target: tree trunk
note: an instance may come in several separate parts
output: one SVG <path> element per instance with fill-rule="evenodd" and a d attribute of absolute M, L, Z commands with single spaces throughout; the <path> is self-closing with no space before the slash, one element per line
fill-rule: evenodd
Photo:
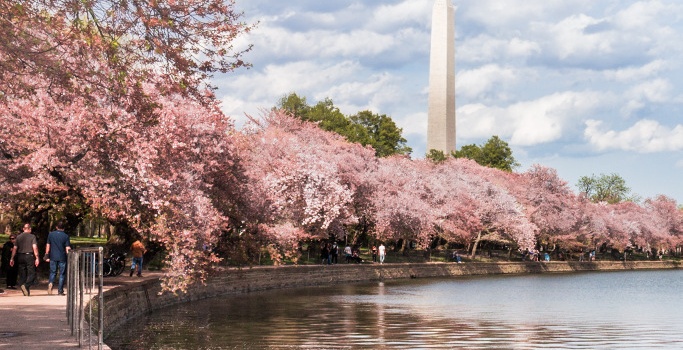
<path fill-rule="evenodd" d="M 473 244 L 471 253 L 470 258 L 473 259 L 474 259 L 478 245 L 481 239 L 482 233 L 482 231 L 481 230 L 478 234 L 476 239 L 474 243 Z"/>

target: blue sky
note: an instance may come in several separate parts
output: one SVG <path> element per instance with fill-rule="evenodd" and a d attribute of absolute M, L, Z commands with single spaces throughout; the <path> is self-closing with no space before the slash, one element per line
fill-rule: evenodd
<path fill-rule="evenodd" d="M 676 0 L 637 1 L 633 0 L 452 0 L 456 10 L 456 147 L 474 143 L 479 145 L 495 134 L 510 144 L 523 172 L 535 163 L 555 168 L 574 190 L 579 176 L 617 173 L 624 178 L 634 193 L 645 199 L 662 193 L 683 204 L 683 71 L 683 2 Z M 432 0 L 291 0 L 285 1 L 237 0 L 236 6 L 244 12 L 246 22 L 259 22 L 255 31 L 236 42 L 238 47 L 250 42 L 255 48 L 244 57 L 254 67 L 214 78 L 225 112 L 242 125 L 246 114 L 257 115 L 275 105 L 281 97 L 293 92 L 306 97 L 310 105 L 327 97 L 347 116 L 366 109 L 391 116 L 404 132 L 415 158 L 424 157 L 426 142 L 427 98 Z"/>

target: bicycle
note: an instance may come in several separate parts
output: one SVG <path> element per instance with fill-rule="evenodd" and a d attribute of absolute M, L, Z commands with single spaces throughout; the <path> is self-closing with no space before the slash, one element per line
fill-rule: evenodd
<path fill-rule="evenodd" d="M 120 275 L 124 271 L 125 267 L 125 260 L 126 254 L 118 252 L 119 253 L 113 253 L 108 257 L 103 260 L 103 276 L 108 277 L 114 277 Z"/>

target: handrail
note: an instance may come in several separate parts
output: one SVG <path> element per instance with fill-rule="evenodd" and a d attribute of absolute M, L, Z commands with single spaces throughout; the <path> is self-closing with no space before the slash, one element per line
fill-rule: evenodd
<path fill-rule="evenodd" d="M 104 302 L 103 291 L 103 247 L 94 247 L 92 248 L 81 248 L 69 251 L 67 286 L 68 290 L 66 314 L 71 331 L 71 335 L 78 337 L 80 347 L 84 346 L 86 337 L 89 350 L 93 345 L 93 332 L 97 333 L 97 346 L 99 350 L 103 349 Z M 92 309 L 96 308 L 97 318 Z"/>

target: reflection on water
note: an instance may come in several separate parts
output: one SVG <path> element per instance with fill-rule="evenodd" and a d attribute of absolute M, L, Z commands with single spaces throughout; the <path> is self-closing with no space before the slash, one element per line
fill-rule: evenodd
<path fill-rule="evenodd" d="M 683 286 L 683 271 L 636 271 L 608 273 L 460 278 L 454 279 L 395 281 L 371 284 L 300 289 L 212 299 L 172 307 L 133 321 L 106 340 L 107 344 L 114 349 L 250 349 L 273 348 L 308 349 L 419 349 L 438 348 L 461 349 L 679 349 L 683 348 L 683 299 L 679 296 Z"/>

